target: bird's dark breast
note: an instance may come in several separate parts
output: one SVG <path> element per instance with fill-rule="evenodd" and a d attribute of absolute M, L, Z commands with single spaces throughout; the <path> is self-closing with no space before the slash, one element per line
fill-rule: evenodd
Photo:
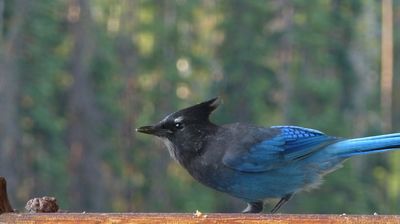
<path fill-rule="evenodd" d="M 200 149 L 194 150 L 190 150 L 192 153 L 181 154 L 181 158 L 182 160 L 181 164 L 188 172 L 192 177 L 201 183 L 207 186 L 217 190 L 226 192 L 226 190 L 229 186 L 231 184 L 234 171 L 225 166 L 222 162 L 222 157 L 224 156 L 226 144 L 222 141 L 226 140 L 223 138 L 215 138 L 215 134 L 214 136 L 209 136 L 205 138 L 202 145 Z"/>
<path fill-rule="evenodd" d="M 216 190 L 227 192 L 227 190 L 234 180 L 232 177 L 234 176 L 234 171 L 228 168 L 221 163 L 221 157 L 223 156 L 218 153 L 206 153 L 199 157 L 192 160 L 191 164 L 188 165 L 188 167 L 185 167 L 186 169 L 192 177 L 201 183 Z M 205 155 L 208 159 L 202 159 Z"/>

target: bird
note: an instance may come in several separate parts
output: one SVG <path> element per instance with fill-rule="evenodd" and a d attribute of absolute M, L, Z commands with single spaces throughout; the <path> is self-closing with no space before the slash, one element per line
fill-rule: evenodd
<path fill-rule="evenodd" d="M 248 206 L 241 212 L 246 213 L 259 213 L 263 211 L 264 203 L 267 199 L 280 199 L 270 212 L 275 213 L 297 193 L 318 187 L 321 183 L 323 176 L 341 167 L 343 162 L 351 157 L 395 150 L 400 148 L 400 133 L 389 134 L 351 139 L 326 135 L 322 132 L 314 129 L 288 125 L 265 127 L 239 122 L 228 124 L 218 125 L 210 121 L 210 114 L 221 104 L 220 96 L 170 114 L 154 125 L 144 126 L 136 129 L 137 132 L 158 136 L 166 146 L 171 157 L 176 161 L 196 180 L 209 187 L 245 201 Z"/>

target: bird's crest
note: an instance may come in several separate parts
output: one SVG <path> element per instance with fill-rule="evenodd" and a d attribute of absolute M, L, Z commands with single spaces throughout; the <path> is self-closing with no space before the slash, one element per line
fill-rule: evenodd
<path fill-rule="evenodd" d="M 208 120 L 209 117 L 212 112 L 220 105 L 220 101 L 221 101 L 219 97 L 217 97 L 204 102 L 203 102 L 187 108 L 181 110 L 175 113 L 174 114 L 185 117 L 185 118 L 189 118 L 197 120 Z"/>

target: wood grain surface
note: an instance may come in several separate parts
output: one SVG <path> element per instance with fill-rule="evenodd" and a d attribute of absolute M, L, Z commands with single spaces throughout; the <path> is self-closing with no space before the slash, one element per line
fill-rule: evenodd
<path fill-rule="evenodd" d="M 33 214 L 25 213 L 5 213 L 0 216 L 0 223 L 24 223 L 28 224 L 39 223 L 72 223 L 130 223 L 178 223 L 247 223 L 274 223 L 322 223 L 326 224 L 341 223 L 400 223 L 400 215 L 312 215 L 276 214 L 272 215 L 268 214 L 228 214 L 212 213 L 208 214 L 200 213 L 116 213 L 50 213 L 52 214 L 40 213 Z"/>

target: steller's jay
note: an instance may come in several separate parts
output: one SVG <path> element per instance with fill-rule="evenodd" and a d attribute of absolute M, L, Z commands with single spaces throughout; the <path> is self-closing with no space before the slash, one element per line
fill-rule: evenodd
<path fill-rule="evenodd" d="M 322 176 L 341 167 L 341 163 L 349 157 L 393 150 L 400 147 L 400 133 L 351 139 L 347 139 L 329 136 L 317 130 L 294 126 L 274 126 L 267 128 L 241 123 L 236 123 L 219 126 L 210 122 L 209 115 L 219 106 L 219 99 L 215 98 L 208 101 L 178 111 L 167 116 L 155 125 L 141 127 L 135 130 L 144 133 L 154 135 L 161 138 L 167 147 L 172 158 L 185 168 L 195 179 L 207 186 L 244 200 L 248 203 L 245 213 L 260 213 L 263 208 L 263 200 L 271 198 L 280 198 L 280 200 L 270 212 L 274 213 L 296 193 L 305 190 L 317 187 L 321 182 Z"/>

